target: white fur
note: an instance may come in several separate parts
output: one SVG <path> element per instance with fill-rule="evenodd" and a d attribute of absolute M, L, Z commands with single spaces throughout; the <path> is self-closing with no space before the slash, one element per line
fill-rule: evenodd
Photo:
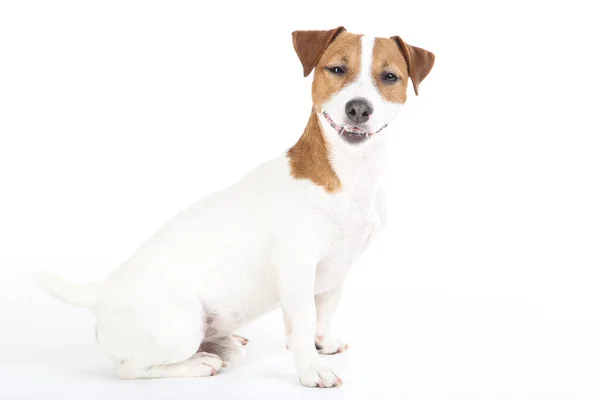
<path fill-rule="evenodd" d="M 206 376 L 218 371 L 217 365 L 196 351 L 206 338 L 209 320 L 213 336 L 226 337 L 256 318 L 280 306 L 284 311 L 289 348 L 292 352 L 300 380 L 304 385 L 329 387 L 341 384 L 341 380 L 327 367 L 321 364 L 314 344 L 316 335 L 324 353 L 343 351 L 346 345 L 330 335 L 330 323 L 337 304 L 344 277 L 382 224 L 383 207 L 379 180 L 383 166 L 387 128 L 361 145 L 349 145 L 319 116 L 330 148 L 332 165 L 342 183 L 342 190 L 331 195 L 309 180 L 292 178 L 286 154 L 263 164 L 235 185 L 201 200 L 169 221 L 130 258 L 103 282 L 88 287 L 91 291 L 83 290 L 49 275 L 43 281 L 51 291 L 68 302 L 89 307 L 98 316 L 97 337 L 100 347 L 120 363 L 119 375 L 126 378 L 186 376 Z M 335 119 L 342 115 L 346 101 L 357 96 L 366 98 L 374 104 L 373 130 L 390 123 L 401 107 L 384 102 L 370 78 L 373 38 L 362 38 L 362 70 L 357 80 L 340 91 L 324 107 Z"/>

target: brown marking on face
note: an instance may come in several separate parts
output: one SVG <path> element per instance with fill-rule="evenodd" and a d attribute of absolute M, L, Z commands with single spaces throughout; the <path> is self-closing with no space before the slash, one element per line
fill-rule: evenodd
<path fill-rule="evenodd" d="M 335 193 L 341 189 L 341 182 L 332 167 L 329 157 L 329 152 L 327 143 L 324 137 L 316 113 L 313 111 L 303 134 L 296 144 L 288 151 L 289 164 L 292 176 L 297 179 L 309 179 L 315 184 L 321 186 L 329 193 Z"/>
<path fill-rule="evenodd" d="M 346 32 L 341 32 L 325 51 L 315 67 L 313 76 L 312 93 L 313 104 L 316 110 L 320 110 L 321 105 L 328 100 L 345 86 L 354 81 L 360 72 L 361 56 L 361 35 L 354 34 Z M 337 76 L 327 69 L 336 66 L 345 68 L 345 74 Z"/>
<path fill-rule="evenodd" d="M 297 143 L 288 151 L 289 163 L 292 176 L 298 179 L 308 179 L 329 193 L 334 193 L 341 190 L 341 181 L 334 171 L 330 161 L 328 146 L 318 120 L 316 112 L 320 112 L 320 106 L 346 85 L 354 81 L 359 74 L 361 53 L 361 35 L 353 34 L 343 31 L 336 31 L 335 38 L 322 53 L 321 57 L 316 62 L 312 88 L 313 110 L 303 134 Z M 310 54 L 318 52 L 303 48 L 307 43 L 298 41 L 298 34 L 296 34 L 295 47 L 302 62 L 301 54 Z M 341 75 L 336 75 L 329 70 L 332 67 L 342 67 L 345 72 Z M 302 36 L 311 36 L 311 32 L 303 31 Z M 319 41 L 315 41 L 315 46 L 320 46 Z"/>
<path fill-rule="evenodd" d="M 381 96 L 388 102 L 404 104 L 406 100 L 409 74 L 407 62 L 393 39 L 380 38 L 376 38 L 373 49 L 373 55 L 371 76 L 376 85 Z M 399 78 L 396 82 L 388 82 L 384 81 L 383 76 L 388 73 L 392 73 Z"/>

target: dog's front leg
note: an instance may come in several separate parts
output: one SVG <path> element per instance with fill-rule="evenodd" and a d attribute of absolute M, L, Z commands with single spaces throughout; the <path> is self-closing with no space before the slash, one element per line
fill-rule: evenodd
<path fill-rule="evenodd" d="M 289 331 L 288 338 L 288 346 L 293 355 L 296 368 L 301 383 L 306 386 L 315 387 L 332 387 L 340 385 L 343 381 L 335 375 L 331 369 L 320 362 L 314 343 L 317 321 L 314 294 L 316 261 L 308 259 L 291 259 L 287 257 L 276 262 L 278 278 L 278 287 L 279 297 Z"/>
<path fill-rule="evenodd" d="M 343 281 L 328 291 L 315 296 L 315 301 L 317 316 L 317 322 L 315 344 L 321 354 L 334 354 L 342 352 L 348 349 L 348 345 L 331 335 L 331 325 L 335 311 L 339 303 L 343 285 Z"/>

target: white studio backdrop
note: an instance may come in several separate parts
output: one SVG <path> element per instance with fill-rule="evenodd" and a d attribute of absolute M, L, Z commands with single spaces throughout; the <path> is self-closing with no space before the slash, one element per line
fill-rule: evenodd
<path fill-rule="evenodd" d="M 600 394 L 600 197 L 599 60 L 596 50 L 599 34 L 592 2 L 345 1 L 262 2 L 4 1 L 0 11 L 0 398 L 98 396 L 159 398 L 163 396 L 233 398 L 302 398 L 313 395 L 349 398 L 379 397 L 416 399 L 521 398 L 598 398 Z M 391 129 L 386 185 L 389 213 L 388 229 L 353 271 L 338 319 L 338 330 L 352 345 L 350 353 L 327 359 L 347 382 L 342 390 L 319 394 L 296 385 L 291 358 L 286 352 L 279 314 L 270 315 L 249 327 L 249 359 L 236 370 L 202 382 L 168 381 L 125 385 L 115 379 L 110 364 L 94 345 L 92 317 L 53 301 L 27 279 L 30 270 L 51 269 L 76 281 L 101 279 L 119 265 L 167 219 L 197 199 L 237 181 L 254 167 L 288 149 L 301 134 L 310 110 L 310 78 L 305 78 L 290 42 L 293 29 L 330 29 L 341 25 L 353 32 L 386 37 L 396 35 L 437 55 L 433 72 L 422 84 L 419 98 L 410 93 L 405 109 Z"/>

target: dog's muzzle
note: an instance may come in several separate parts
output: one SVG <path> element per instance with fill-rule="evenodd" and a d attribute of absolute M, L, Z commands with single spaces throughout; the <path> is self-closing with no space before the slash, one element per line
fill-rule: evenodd
<path fill-rule="evenodd" d="M 387 127 L 387 124 L 384 125 L 379 129 L 377 131 L 371 132 L 356 126 L 340 125 L 336 124 L 330 116 L 324 110 L 322 113 L 324 117 L 334 130 L 347 141 L 351 143 L 358 143 L 363 141 L 380 132 Z"/>

